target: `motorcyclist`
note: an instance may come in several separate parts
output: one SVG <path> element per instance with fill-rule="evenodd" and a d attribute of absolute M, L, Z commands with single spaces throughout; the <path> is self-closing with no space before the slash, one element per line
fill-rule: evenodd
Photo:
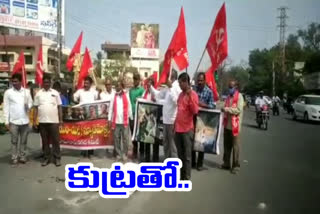
<path fill-rule="evenodd" d="M 255 101 L 256 111 L 256 118 L 258 121 L 258 117 L 261 112 L 262 112 L 263 108 L 264 105 L 268 105 L 268 103 L 264 97 L 263 94 L 265 93 L 262 91 L 261 90 L 258 94 L 258 95 Z"/>
<path fill-rule="evenodd" d="M 281 100 L 280 99 L 278 96 L 274 96 L 273 95 L 272 100 L 273 106 L 272 104 L 273 108 L 273 115 L 277 114 L 278 116 L 279 114 L 279 108 Z"/>

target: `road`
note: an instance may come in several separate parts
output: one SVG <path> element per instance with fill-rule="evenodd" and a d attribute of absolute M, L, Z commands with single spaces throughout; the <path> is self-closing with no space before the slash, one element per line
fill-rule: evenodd
<path fill-rule="evenodd" d="M 39 137 L 33 133 L 30 137 L 29 144 L 30 161 L 25 165 L 20 165 L 14 168 L 9 165 L 10 153 L 9 135 L 0 136 L 0 213 L 21 214 L 43 214 L 72 213 L 76 214 L 99 213 L 136 214 L 140 213 L 153 214 L 174 213 L 192 214 L 196 213 L 237 214 L 266 213 L 279 214 L 288 213 L 293 214 L 319 213 L 320 179 L 319 165 L 320 161 L 320 124 L 307 123 L 292 121 L 288 115 L 283 114 L 279 117 L 271 117 L 269 131 L 257 130 L 254 119 L 255 113 L 246 109 L 241 137 L 242 150 L 241 155 L 242 162 L 240 174 L 234 175 L 217 167 L 221 162 L 221 156 L 205 155 L 205 164 L 209 169 L 202 172 L 192 171 L 193 188 L 191 192 L 185 193 L 170 193 L 166 192 L 150 193 L 136 192 L 128 199 L 101 199 L 97 193 L 75 193 L 69 192 L 65 189 L 63 180 L 64 176 L 64 167 L 57 168 L 52 164 L 46 167 L 41 167 L 38 159 L 36 158 L 39 154 Z M 70 163 L 76 163 L 82 160 L 78 151 L 63 151 L 63 164 Z M 96 167 L 110 167 L 112 160 L 107 158 L 104 151 L 100 151 L 93 161 Z"/>

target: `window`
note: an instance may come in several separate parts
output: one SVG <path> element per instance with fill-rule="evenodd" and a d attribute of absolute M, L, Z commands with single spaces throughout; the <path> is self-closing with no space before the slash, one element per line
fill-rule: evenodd
<path fill-rule="evenodd" d="M 32 55 L 25 55 L 25 64 L 28 65 L 32 65 L 33 63 L 33 59 Z"/>
<path fill-rule="evenodd" d="M 8 59 L 9 57 L 9 62 L 13 62 L 14 60 L 14 55 L 12 54 L 7 54 L 9 55 L 5 54 L 1 54 L 0 57 L 0 62 L 8 62 L 7 58 Z"/>
<path fill-rule="evenodd" d="M 149 77 L 148 76 L 148 72 L 145 72 L 144 75 L 145 78 Z"/>

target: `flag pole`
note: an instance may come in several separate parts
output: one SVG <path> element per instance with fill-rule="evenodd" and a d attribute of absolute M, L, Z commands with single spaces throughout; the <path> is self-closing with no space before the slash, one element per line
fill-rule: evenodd
<path fill-rule="evenodd" d="M 195 74 L 196 73 L 197 73 L 200 65 L 205 53 L 206 49 L 206 47 L 205 47 L 199 62 L 197 66 Z"/>

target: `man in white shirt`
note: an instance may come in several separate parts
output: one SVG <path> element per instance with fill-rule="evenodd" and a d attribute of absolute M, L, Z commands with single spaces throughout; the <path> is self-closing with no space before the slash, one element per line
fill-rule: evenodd
<path fill-rule="evenodd" d="M 268 105 L 268 103 L 263 96 L 264 92 L 262 91 L 261 90 L 258 94 L 258 95 L 255 101 L 256 111 L 256 119 L 258 119 L 258 117 L 261 112 L 264 105 Z"/>
<path fill-rule="evenodd" d="M 130 101 L 128 94 L 123 91 L 124 85 L 123 80 L 118 80 L 116 87 L 116 92 L 114 96 L 111 100 L 110 105 L 108 117 L 110 127 L 112 127 L 113 131 L 113 135 L 114 145 L 117 157 L 117 161 L 123 160 L 125 163 L 127 160 L 128 147 L 130 143 L 130 134 L 129 119 L 132 119 L 132 109 Z M 122 141 L 122 146 L 121 144 Z"/>
<path fill-rule="evenodd" d="M 115 93 L 115 92 L 112 88 L 112 83 L 111 79 L 106 79 L 105 82 L 105 88 L 106 90 L 100 93 L 99 94 L 99 100 L 108 101 L 110 101 L 113 97 Z"/>
<path fill-rule="evenodd" d="M 163 105 L 163 123 L 164 127 L 163 134 L 163 142 L 164 148 L 165 158 L 173 158 L 178 157 L 177 152 L 176 146 L 174 140 L 174 124 L 177 112 L 177 100 L 181 91 L 179 84 L 177 80 L 177 71 L 173 70 L 171 76 L 170 80 L 167 81 L 168 88 L 161 91 L 156 90 L 152 86 L 151 89 L 152 93 L 154 93 L 156 101 Z"/>
<path fill-rule="evenodd" d="M 87 76 L 84 81 L 84 88 L 82 89 L 77 90 L 73 97 L 74 98 L 74 102 L 82 104 L 83 103 L 90 103 L 96 101 L 94 100 L 98 100 L 98 92 L 94 89 L 92 87 L 93 81 L 91 77 Z"/>
<path fill-rule="evenodd" d="M 34 112 L 34 123 L 33 123 L 36 129 L 36 118 L 39 118 L 39 128 L 43 146 L 44 155 L 44 159 L 41 165 L 46 166 L 50 163 L 51 155 L 50 147 L 50 143 L 52 143 L 53 154 L 55 161 L 56 167 L 61 166 L 60 141 L 59 125 L 62 124 L 62 104 L 59 92 L 51 88 L 51 77 L 45 75 L 43 78 L 43 88 L 36 94 L 34 102 L 35 109 Z"/>
<path fill-rule="evenodd" d="M 82 89 L 77 90 L 73 97 L 75 103 L 83 104 L 84 103 L 90 103 L 96 101 L 94 100 L 98 100 L 98 92 L 94 89 L 92 87 L 93 81 L 91 77 L 87 76 L 84 80 L 84 88 Z M 94 150 L 88 150 L 86 151 L 82 151 L 81 154 L 85 157 L 86 155 L 90 159 L 93 154 L 94 154 Z"/>
<path fill-rule="evenodd" d="M 29 111 L 32 106 L 32 99 L 30 93 L 30 91 L 22 87 L 22 75 L 19 73 L 15 73 L 17 74 L 12 75 L 12 83 L 13 87 L 7 90 L 4 95 L 4 104 L 3 108 L 4 110 L 5 124 L 7 128 L 11 133 L 12 153 L 12 164 L 14 165 L 18 164 L 18 160 L 22 163 L 26 163 L 26 151 L 27 141 L 29 130 Z M 20 143 L 17 141 L 20 137 Z"/>

